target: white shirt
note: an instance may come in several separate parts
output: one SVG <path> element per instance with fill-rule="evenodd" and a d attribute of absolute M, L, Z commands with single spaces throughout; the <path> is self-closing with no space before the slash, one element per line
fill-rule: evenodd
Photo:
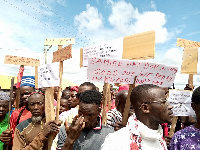
<path fill-rule="evenodd" d="M 139 121 L 138 122 L 138 129 L 140 133 L 140 135 L 142 139 L 142 150 L 163 150 L 163 148 L 160 142 L 162 140 L 163 131 L 160 125 L 158 128 L 158 130 L 153 130 L 149 128 L 145 125 Z M 114 133 L 110 133 L 106 138 L 101 148 L 101 150 L 130 150 L 130 138 L 129 127 L 127 126 Z M 165 149 L 167 150 L 167 147 L 165 142 L 163 142 Z"/>

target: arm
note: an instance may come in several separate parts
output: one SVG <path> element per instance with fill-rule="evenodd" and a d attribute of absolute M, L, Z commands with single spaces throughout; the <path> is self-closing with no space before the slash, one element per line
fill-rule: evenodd
<path fill-rule="evenodd" d="M 76 140 L 77 140 L 85 126 L 85 122 L 82 121 L 84 120 L 83 116 L 75 116 L 69 128 L 67 121 L 65 123 L 65 129 L 67 134 L 67 138 L 63 147 L 62 150 L 71 150 L 73 149 L 73 145 Z"/>
<path fill-rule="evenodd" d="M 23 133 L 22 133 L 16 128 L 14 136 L 13 147 L 13 149 L 22 150 L 32 150 L 39 149 L 43 147 L 45 142 L 48 138 L 50 134 L 57 134 L 59 130 L 58 128 L 58 124 L 54 121 L 51 121 L 47 123 L 44 127 L 42 131 L 35 137 L 31 143 L 28 144 L 30 145 L 26 145 L 25 141 L 26 141 L 24 136 Z"/>

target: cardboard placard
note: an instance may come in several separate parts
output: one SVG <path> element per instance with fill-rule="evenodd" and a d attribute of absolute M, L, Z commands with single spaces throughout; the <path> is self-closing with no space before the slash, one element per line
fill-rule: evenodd
<path fill-rule="evenodd" d="M 189 40 L 178 38 L 177 39 L 177 46 L 187 48 L 196 48 L 200 47 L 200 42 L 197 42 Z"/>
<path fill-rule="evenodd" d="M 185 48 L 183 52 L 183 56 L 181 69 L 181 73 L 184 74 L 196 74 L 198 73 L 197 69 L 198 59 L 198 48 Z"/>
<path fill-rule="evenodd" d="M 123 54 L 122 58 L 125 59 L 133 59 L 137 60 L 144 59 L 153 59 L 155 56 L 155 31 L 147 31 L 149 32 L 145 32 L 124 37 L 123 48 Z"/>
<path fill-rule="evenodd" d="M 173 106 L 173 110 L 172 108 L 173 114 L 175 116 L 194 116 L 195 114 L 195 113 L 191 106 L 191 101 L 192 93 L 194 92 L 187 90 L 169 90 L 169 96 L 168 100 L 169 104 Z"/>
<path fill-rule="evenodd" d="M 141 62 L 129 60 L 122 60 L 112 59 L 92 57 L 93 58 L 89 58 L 89 61 L 87 74 L 88 80 L 93 81 L 101 82 L 116 83 L 121 83 L 132 84 L 134 80 L 134 77 L 137 76 L 136 82 L 135 83 L 136 85 L 145 84 L 153 84 L 157 85 L 161 87 L 170 87 L 173 83 L 176 74 L 179 68 L 171 66 L 167 66 L 163 64 L 159 64 L 146 62 Z"/>
<path fill-rule="evenodd" d="M 69 45 L 65 47 L 54 52 L 53 53 L 53 62 L 57 62 L 64 61 L 64 60 L 72 58 L 72 53 L 71 55 L 72 51 L 71 52 L 72 48 L 72 45 Z"/>
<path fill-rule="evenodd" d="M 46 39 L 45 41 L 45 45 L 44 43 L 45 46 L 50 45 L 64 45 L 75 44 L 75 38 L 55 38 L 51 39 Z"/>
<path fill-rule="evenodd" d="M 40 61 L 39 59 L 29 58 L 16 56 L 6 55 L 5 58 L 4 63 L 7 64 L 14 64 L 18 65 L 33 66 L 38 66 L 40 65 Z"/>
<path fill-rule="evenodd" d="M 44 87 L 51 87 L 58 86 L 60 85 L 59 70 L 59 63 L 53 63 L 51 64 L 47 64 L 39 66 L 38 67 L 38 86 L 39 88 Z"/>

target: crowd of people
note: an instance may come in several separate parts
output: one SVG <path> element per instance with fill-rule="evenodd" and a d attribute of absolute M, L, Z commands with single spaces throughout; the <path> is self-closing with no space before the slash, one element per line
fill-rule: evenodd
<path fill-rule="evenodd" d="M 106 105 L 106 112 L 107 120 L 106 124 L 102 124 L 103 94 L 92 82 L 85 82 L 78 86 L 68 87 L 62 90 L 60 101 L 59 121 L 53 120 L 46 123 L 45 110 L 45 88 L 41 89 L 36 89 L 33 81 L 34 77 L 29 77 L 23 76 L 21 82 L 20 89 L 20 101 L 19 108 L 15 110 L 16 92 L 16 88 L 13 88 L 13 98 L 10 98 L 10 95 L 1 89 L 0 92 L 0 150 L 8 149 L 19 150 L 37 150 L 41 149 L 62 150 L 126 150 L 168 150 L 183 150 L 200 149 L 200 86 L 193 91 L 191 105 L 196 114 L 195 118 L 178 116 L 175 132 L 173 136 L 169 135 L 170 126 L 173 118 L 172 106 L 167 103 L 167 90 L 152 84 L 145 84 L 136 86 L 132 91 L 130 97 L 131 105 L 129 109 L 128 122 L 124 124 L 122 121 L 129 89 L 129 85 L 121 85 L 116 89 L 110 88 L 110 102 L 111 106 Z M 54 105 L 56 108 L 57 102 L 57 96 L 58 88 L 54 87 Z M 51 145 L 48 140 L 50 135 L 54 139 Z M 191 90 L 189 87 L 184 90 Z M 11 109 L 8 108 L 11 103 Z"/>

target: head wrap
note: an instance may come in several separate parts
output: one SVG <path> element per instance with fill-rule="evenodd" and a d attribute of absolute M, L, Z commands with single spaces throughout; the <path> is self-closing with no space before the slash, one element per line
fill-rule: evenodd
<path fill-rule="evenodd" d="M 129 90 L 129 85 L 128 84 L 124 84 L 120 86 L 118 90 L 118 92 L 122 91 L 123 90 Z"/>
<path fill-rule="evenodd" d="M 5 100 L 9 101 L 10 99 L 9 95 L 5 92 L 1 91 L 0 92 L 0 100 Z"/>
<path fill-rule="evenodd" d="M 35 88 L 35 77 L 33 76 L 23 76 L 21 80 L 21 86 L 19 87 L 25 86 L 29 86 Z"/>
<path fill-rule="evenodd" d="M 74 91 L 78 92 L 79 87 L 78 86 L 74 86 L 70 88 L 72 89 L 69 91 Z"/>

